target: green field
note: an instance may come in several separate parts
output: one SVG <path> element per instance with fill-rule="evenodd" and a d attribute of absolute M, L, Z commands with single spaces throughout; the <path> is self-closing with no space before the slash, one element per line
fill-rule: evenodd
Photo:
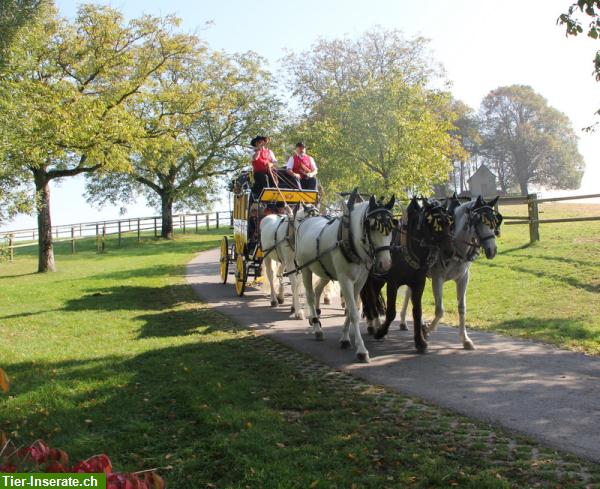
<path fill-rule="evenodd" d="M 68 242 L 57 246 L 57 274 L 37 275 L 35 253 L 20 250 L 14 263 L 0 264 L 0 363 L 12 380 L 10 396 L 0 396 L 0 428 L 19 444 L 42 438 L 80 459 L 100 452 L 109 453 L 117 470 L 139 470 L 159 467 L 171 489 L 226 487 L 304 488 L 463 487 L 579 487 L 600 483 L 600 468 L 424 403 L 358 382 L 263 338 L 256 338 L 197 301 L 184 279 L 185 265 L 196 251 L 217 245 L 222 230 L 180 237 L 172 242 L 126 238 L 120 250 L 112 239 L 105 254 L 96 254 L 94 240 L 78 242 L 78 254 L 70 255 Z M 552 239 L 549 227 L 542 227 L 542 243 L 522 249 L 524 227 L 506 228 L 499 257 L 492 262 L 478 261 L 472 277 L 470 322 L 598 352 L 598 323 L 592 324 L 594 305 L 585 302 L 598 297 L 598 281 L 587 280 L 597 268 L 598 243 L 590 240 L 592 229 L 557 227 L 563 237 Z M 535 261 L 546 267 L 543 275 L 522 272 L 514 267 L 529 269 Z M 499 279 L 513 281 L 496 289 Z"/>
<path fill-rule="evenodd" d="M 502 236 L 497 241 L 499 253 L 494 260 L 486 260 L 483 253 L 473 265 L 467 300 L 467 323 L 470 328 L 491 330 L 514 336 L 534 339 L 595 355 L 600 354 L 600 221 L 589 222 L 546 224 L 540 224 L 540 241 L 529 246 L 528 225 L 507 225 L 502 227 Z M 583 216 L 600 216 L 600 204 L 563 204 L 541 204 L 541 219 Z M 449 281 L 444 290 L 446 315 L 442 322 L 457 324 L 455 284 Z M 424 313 L 426 317 L 433 317 L 434 306 L 431 288 L 427 286 L 424 301 Z M 527 215 L 525 206 L 505 206 L 499 211 L 506 215 Z"/>

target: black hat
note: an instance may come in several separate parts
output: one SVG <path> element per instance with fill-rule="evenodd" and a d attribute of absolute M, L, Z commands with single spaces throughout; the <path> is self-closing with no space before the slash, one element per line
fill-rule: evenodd
<path fill-rule="evenodd" d="M 256 147 L 256 145 L 259 141 L 263 141 L 267 142 L 268 140 L 269 139 L 265 136 L 256 136 L 250 141 L 250 145 L 254 147 Z"/>
<path fill-rule="evenodd" d="M 305 145 L 303 142 L 297 142 L 295 146 L 296 148 L 301 147 L 303 147 L 304 149 Z"/>

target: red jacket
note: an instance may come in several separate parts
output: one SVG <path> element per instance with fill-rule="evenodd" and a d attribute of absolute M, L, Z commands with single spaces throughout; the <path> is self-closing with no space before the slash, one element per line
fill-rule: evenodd
<path fill-rule="evenodd" d="M 292 172 L 303 175 L 308 172 L 313 172 L 315 169 L 310 157 L 306 154 L 300 156 L 296 154 L 293 155 L 294 160 Z"/>
<path fill-rule="evenodd" d="M 266 173 L 268 169 L 269 163 L 272 162 L 271 153 L 270 149 L 263 148 L 257 152 L 255 157 L 252 162 L 253 171 L 259 173 Z"/>

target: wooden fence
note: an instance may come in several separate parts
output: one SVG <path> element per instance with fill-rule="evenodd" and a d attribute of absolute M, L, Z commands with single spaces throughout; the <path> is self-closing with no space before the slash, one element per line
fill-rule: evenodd
<path fill-rule="evenodd" d="M 52 226 L 53 243 L 70 242 L 72 254 L 76 252 L 76 241 L 87 238 L 96 237 L 97 252 L 103 252 L 106 247 L 106 237 L 117 236 L 117 246 L 121 247 L 121 241 L 124 235 L 134 233 L 140 242 L 142 233 L 153 232 L 155 239 L 159 236 L 162 224 L 162 219 L 160 216 L 133 218 Z M 173 228 L 183 234 L 227 226 L 232 226 L 232 214 L 229 210 L 210 213 L 178 214 L 173 216 Z M 14 258 L 15 249 L 34 246 L 38 246 L 38 228 L 31 228 L 0 232 L 0 248 L 3 243 L 10 260 Z"/>
<path fill-rule="evenodd" d="M 545 219 L 540 219 L 539 204 L 551 202 L 557 202 L 573 200 L 580 200 L 596 198 L 600 198 L 600 194 L 590 194 L 574 196 L 545 198 L 538 199 L 537 194 L 533 193 L 525 197 L 501 197 L 498 204 L 503 206 L 527 204 L 528 216 L 516 216 L 504 215 L 504 224 L 509 225 L 528 225 L 530 241 L 532 243 L 540 240 L 539 225 L 549 223 L 559 223 L 589 221 L 600 221 L 600 216 L 587 216 L 567 218 Z"/>
<path fill-rule="evenodd" d="M 151 217 L 122 219 L 53 226 L 52 231 L 55 243 L 62 242 L 71 242 L 71 252 L 75 253 L 77 240 L 92 237 L 96 238 L 98 252 L 104 251 L 106 246 L 106 238 L 110 236 L 117 236 L 117 246 L 121 246 L 121 238 L 128 233 L 136 233 L 139 242 L 142 232 L 153 231 L 154 237 L 158 237 L 162 223 L 160 215 Z M 516 216 L 504 215 L 504 225 L 528 225 L 530 242 L 540 241 L 539 225 L 547 223 L 559 223 L 589 221 L 600 221 L 600 216 L 585 216 L 568 218 L 546 219 L 540 219 L 539 204 L 550 202 L 556 202 L 600 198 L 600 194 L 592 194 L 564 197 L 558 197 L 537 199 L 537 194 L 533 193 L 525 197 L 501 197 L 498 204 L 503 206 L 518 205 L 527 205 L 528 216 Z M 221 226 L 232 226 L 233 217 L 231 211 L 220 211 L 211 213 L 180 214 L 173 216 L 173 228 L 183 233 L 190 232 L 196 232 L 202 229 L 217 229 Z M 3 242 L 11 260 L 14 255 L 14 250 L 19 248 L 37 246 L 38 232 L 37 228 L 16 230 L 0 232 L 0 246 Z"/>

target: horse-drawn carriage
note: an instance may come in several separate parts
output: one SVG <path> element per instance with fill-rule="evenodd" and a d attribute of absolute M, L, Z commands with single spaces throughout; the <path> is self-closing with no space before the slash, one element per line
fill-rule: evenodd
<path fill-rule="evenodd" d="M 243 171 L 231 180 L 229 189 L 233 203 L 233 236 L 223 236 L 220 251 L 220 276 L 222 283 L 226 283 L 229 274 L 234 275 L 235 279 L 234 285 L 238 297 L 244 294 L 248 278 L 252 276 L 256 279 L 261 276 L 261 269 L 263 254 L 260 243 L 260 222 L 266 215 L 285 212 L 285 206 L 299 203 L 310 204 L 317 204 L 319 197 L 318 192 L 293 188 L 293 184 L 282 175 L 276 188 L 265 187 L 258 195 L 253 194 L 251 182 L 251 171 Z"/>

